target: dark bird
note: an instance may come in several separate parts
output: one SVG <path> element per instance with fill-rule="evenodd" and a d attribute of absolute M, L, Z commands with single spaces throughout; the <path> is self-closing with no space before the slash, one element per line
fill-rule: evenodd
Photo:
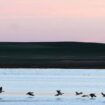
<path fill-rule="evenodd" d="M 92 93 L 88 95 L 92 98 L 96 97 L 95 93 Z"/>
<path fill-rule="evenodd" d="M 27 93 L 25 94 L 27 95 L 32 96 L 36 96 L 34 94 L 34 92 L 29 92 Z"/>
<path fill-rule="evenodd" d="M 104 98 L 105 96 L 105 95 L 102 91 L 101 93 Z"/>
<path fill-rule="evenodd" d="M 76 95 L 80 95 L 84 93 L 82 92 L 75 92 Z"/>
<path fill-rule="evenodd" d="M 4 92 L 2 87 L 0 87 L 0 93 Z"/>
<path fill-rule="evenodd" d="M 61 90 L 56 90 L 57 94 L 55 96 L 63 95 L 64 93 L 61 92 Z"/>
<path fill-rule="evenodd" d="M 87 95 L 82 95 L 82 97 L 90 97 Z"/>

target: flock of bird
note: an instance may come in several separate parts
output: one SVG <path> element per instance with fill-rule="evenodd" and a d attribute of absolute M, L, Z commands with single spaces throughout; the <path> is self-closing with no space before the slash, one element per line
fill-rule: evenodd
<path fill-rule="evenodd" d="M 93 98 L 97 97 L 95 93 L 91 93 L 87 95 L 83 94 L 83 92 L 75 92 L 76 97 L 77 96 L 81 95 L 81 97 L 89 97 L 93 99 Z M 64 94 L 64 93 L 61 92 L 61 90 L 56 90 L 57 94 L 56 92 L 55 96 L 60 96 Z M 35 96 L 34 93 L 35 92 L 28 92 L 27 95 L 31 96 Z M 104 98 L 105 97 L 105 93 L 101 92 L 101 94 Z"/>
<path fill-rule="evenodd" d="M 97 97 L 95 93 L 91 93 L 87 95 L 83 94 L 83 92 L 75 92 L 76 97 L 77 96 L 81 95 L 81 97 L 88 97 L 92 98 Z M 61 90 L 56 90 L 57 94 L 56 92 L 55 96 L 60 96 L 64 94 L 64 93 L 61 92 Z M 27 92 L 26 95 L 33 96 L 35 96 L 34 92 Z M 4 92 L 3 89 L 3 87 L 0 87 L 0 93 Z M 101 92 L 101 94 L 104 98 L 105 97 L 105 93 Z"/>
<path fill-rule="evenodd" d="M 81 97 L 91 97 L 92 98 L 97 97 L 95 93 L 91 93 L 87 95 L 84 95 L 83 92 L 75 92 L 76 95 L 81 95 Z M 104 93 L 103 92 L 103 94 L 104 94 Z"/>

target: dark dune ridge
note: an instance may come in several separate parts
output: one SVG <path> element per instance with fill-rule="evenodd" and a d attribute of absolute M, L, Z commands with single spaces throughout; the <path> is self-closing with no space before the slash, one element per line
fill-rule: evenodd
<path fill-rule="evenodd" d="M 105 67 L 105 44 L 99 43 L 92 43 L 74 42 L 26 42 L 22 43 L 18 42 L 1 42 L 0 45 L 0 68 L 88 68 L 93 69 L 91 68 L 100 69 L 104 69 Z"/>

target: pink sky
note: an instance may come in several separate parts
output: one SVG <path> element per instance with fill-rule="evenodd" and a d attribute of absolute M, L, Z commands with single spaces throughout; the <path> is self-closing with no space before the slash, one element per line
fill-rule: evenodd
<path fill-rule="evenodd" d="M 78 41 L 105 42 L 105 0 L 0 0 L 0 41 Z"/>

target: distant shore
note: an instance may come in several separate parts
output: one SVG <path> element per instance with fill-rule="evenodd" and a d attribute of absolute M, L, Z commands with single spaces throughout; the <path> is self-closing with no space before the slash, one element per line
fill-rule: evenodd
<path fill-rule="evenodd" d="M 105 69 L 105 44 L 99 43 L 92 43 L 74 42 L 36 42 L 28 43 L 8 42 L 1 42 L 0 45 L 0 68 L 74 68 L 78 69 L 82 68 L 91 69 Z"/>

